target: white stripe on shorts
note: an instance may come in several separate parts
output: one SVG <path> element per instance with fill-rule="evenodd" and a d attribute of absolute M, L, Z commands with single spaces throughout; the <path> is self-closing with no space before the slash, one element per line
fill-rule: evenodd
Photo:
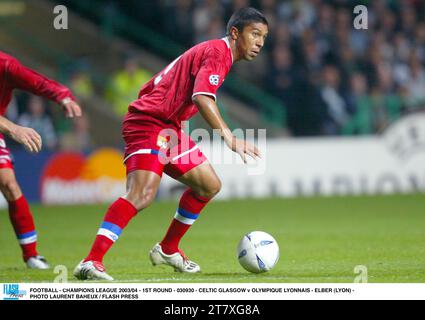
<path fill-rule="evenodd" d="M 141 149 L 137 151 L 132 153 L 125 158 L 123 162 L 125 163 L 128 159 L 134 155 L 139 154 L 150 154 L 152 151 L 152 149 Z"/>
<path fill-rule="evenodd" d="M 196 144 L 194 147 L 193 147 L 189 150 L 188 150 L 173 158 L 172 157 L 172 161 L 175 161 L 189 153 L 199 148 Z"/>

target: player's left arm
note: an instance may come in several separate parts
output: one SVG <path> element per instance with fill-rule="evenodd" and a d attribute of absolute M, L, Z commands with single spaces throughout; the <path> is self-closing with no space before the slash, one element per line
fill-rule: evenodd
<path fill-rule="evenodd" d="M 262 157 L 259 151 L 256 146 L 244 140 L 239 139 L 234 136 L 228 126 L 223 119 L 216 103 L 211 96 L 199 94 L 193 97 L 192 99 L 194 103 L 197 107 L 202 116 L 205 120 L 211 127 L 211 128 L 216 130 L 224 140 L 227 146 L 233 151 L 239 154 L 239 155 L 245 163 L 247 163 L 246 156 L 247 155 L 251 156 L 254 159 Z"/>
<path fill-rule="evenodd" d="M 33 152 L 39 152 L 42 147 L 42 141 L 41 137 L 34 129 L 17 125 L 6 118 L 0 115 L 0 132 L 7 135 L 14 140 L 19 143 L 23 145 L 28 151 Z"/>
<path fill-rule="evenodd" d="M 81 108 L 77 102 L 69 89 L 65 86 L 40 74 L 33 70 L 24 66 L 16 60 L 11 60 L 8 70 L 8 79 L 16 88 L 31 92 L 36 95 L 44 97 L 55 102 L 62 107 L 66 116 L 72 118 L 75 116 L 81 116 L 82 114 Z"/>

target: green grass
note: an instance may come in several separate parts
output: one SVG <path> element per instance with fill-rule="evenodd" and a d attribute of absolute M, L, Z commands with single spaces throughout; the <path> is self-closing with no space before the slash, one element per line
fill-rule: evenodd
<path fill-rule="evenodd" d="M 118 282 L 199 282 L 208 283 L 223 282 L 327 283 L 354 282 L 354 266 L 361 265 L 368 267 L 368 282 L 425 282 L 425 197 L 421 195 L 382 197 L 352 197 L 297 199 L 243 200 L 211 203 L 182 241 L 181 246 L 192 259 L 201 265 L 203 273 L 192 275 L 175 273 L 168 266 L 154 267 L 149 263 L 148 252 L 155 243 L 161 240 L 175 211 L 176 202 L 157 202 L 134 219 L 108 254 L 104 261 L 108 271 Z M 69 280 L 73 282 L 72 269 L 87 254 L 106 209 L 106 205 L 93 206 L 60 206 L 54 207 L 32 206 L 38 228 L 40 253 L 46 256 L 52 265 L 65 265 L 69 270 Z M 246 273 L 237 262 L 235 250 L 238 242 L 246 232 L 260 230 L 271 233 L 280 245 L 281 257 L 276 267 L 268 273 L 258 275 Z M 19 247 L 15 238 L 5 210 L 0 212 L 0 282 L 52 282 L 57 275 L 52 270 L 42 271 L 27 270 L 21 259 Z"/>

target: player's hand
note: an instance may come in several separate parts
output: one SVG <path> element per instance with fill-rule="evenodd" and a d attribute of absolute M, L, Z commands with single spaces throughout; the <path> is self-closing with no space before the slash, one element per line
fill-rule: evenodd
<path fill-rule="evenodd" d="M 232 144 L 230 147 L 234 152 L 238 153 L 241 158 L 246 165 L 247 161 L 246 155 L 248 155 L 255 160 L 255 159 L 260 158 L 261 158 L 261 154 L 256 146 L 244 140 L 239 140 L 241 139 L 234 138 L 231 143 Z"/>
<path fill-rule="evenodd" d="M 69 98 L 65 98 L 67 99 L 63 99 L 60 104 L 62 107 L 65 113 L 66 117 L 71 118 L 75 117 L 79 117 L 82 115 L 82 111 L 80 106 L 74 101 Z"/>
<path fill-rule="evenodd" d="M 41 137 L 34 129 L 15 125 L 12 129 L 10 133 L 10 137 L 17 142 L 24 145 L 24 146 L 29 152 L 36 153 L 40 151 L 41 151 L 42 145 L 42 141 Z"/>

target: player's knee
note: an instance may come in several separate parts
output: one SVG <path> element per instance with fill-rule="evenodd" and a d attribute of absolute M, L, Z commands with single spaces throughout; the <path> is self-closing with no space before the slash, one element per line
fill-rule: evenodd
<path fill-rule="evenodd" d="M 0 189 L 1 191 L 4 195 L 6 199 L 10 201 L 15 200 L 21 195 L 20 187 L 15 179 L 0 179 Z"/>
<path fill-rule="evenodd" d="M 222 187 L 222 184 L 220 180 L 218 178 L 213 185 L 212 189 L 211 187 L 211 192 L 213 195 L 213 196 L 217 195 L 220 191 Z"/>
<path fill-rule="evenodd" d="M 217 178 L 216 179 L 210 180 L 208 184 L 203 188 L 201 189 L 199 193 L 202 197 L 211 198 L 212 198 L 219 193 L 222 187 L 221 181 Z"/>
<path fill-rule="evenodd" d="M 140 211 L 143 209 L 147 208 L 154 200 L 156 196 L 156 193 L 155 188 L 147 187 L 142 190 L 142 191 L 138 193 L 130 192 L 127 196 L 127 200 L 131 202 L 138 211 Z"/>
<path fill-rule="evenodd" d="M 139 204 L 140 210 L 148 207 L 154 200 L 156 196 L 156 193 L 152 190 L 147 190 L 139 199 Z"/>

